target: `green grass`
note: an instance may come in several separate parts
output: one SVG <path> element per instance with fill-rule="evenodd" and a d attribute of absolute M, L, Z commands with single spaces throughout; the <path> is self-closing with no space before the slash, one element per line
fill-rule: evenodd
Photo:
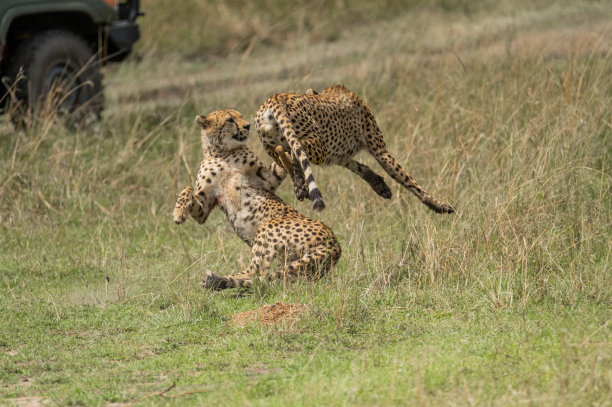
<path fill-rule="evenodd" d="M 180 43 L 171 35 L 166 46 L 155 36 L 171 30 L 160 17 L 165 3 L 148 4 L 138 59 L 106 71 L 107 107 L 99 127 L 72 133 L 48 122 L 21 133 L 6 124 L 0 130 L 0 404 L 111 405 L 469 405 L 612 405 L 612 107 L 612 27 L 606 18 L 612 10 L 607 2 L 577 2 L 503 5 L 446 1 L 424 6 L 416 2 L 403 13 L 390 1 L 387 9 L 348 26 L 338 13 L 328 15 L 334 36 L 317 35 L 304 42 L 300 33 L 319 28 L 281 28 L 287 46 L 261 40 L 253 49 L 236 46 L 222 53 L 218 45 Z M 378 198 L 365 183 L 341 168 L 314 168 L 328 208 L 318 215 L 292 197 L 290 182 L 280 187 L 280 195 L 292 206 L 331 225 L 344 249 L 340 263 L 321 282 L 261 283 L 248 293 L 203 291 L 198 284 L 206 268 L 225 275 L 247 266 L 251 253 L 231 229 L 221 210 L 214 212 L 203 227 L 191 222 L 175 227 L 170 217 L 178 191 L 191 183 L 201 157 L 194 115 L 232 106 L 250 117 L 271 93 L 319 88 L 340 81 L 363 97 L 375 112 L 393 156 L 435 197 L 457 205 L 457 215 L 435 215 L 385 175 L 394 195 L 390 202 Z M 232 314 L 279 301 L 307 304 L 309 310 L 300 320 L 269 327 L 252 324 L 242 328 L 230 323 Z M 225 58 L 195 59 L 189 50 L 208 50 Z M 326 7 L 339 11 L 342 2 L 324 2 L 315 15 L 324 19 Z M 278 16 L 247 8 L 257 23 Z M 285 13 L 308 20 L 305 3 Z M 362 153 L 358 159 L 382 172 L 371 157 Z M 267 161 L 254 136 L 249 144 Z M 353 15 L 368 9 L 351 6 Z"/>

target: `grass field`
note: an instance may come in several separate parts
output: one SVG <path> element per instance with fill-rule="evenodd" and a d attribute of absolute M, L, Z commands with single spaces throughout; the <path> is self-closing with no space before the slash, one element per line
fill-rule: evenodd
<path fill-rule="evenodd" d="M 143 39 L 130 62 L 108 68 L 105 74 L 107 104 L 102 122 L 95 128 L 72 133 L 48 122 L 18 133 L 8 123 L 0 127 L 0 405 L 8 405 L 562 405 L 612 405 L 612 29 L 610 1 L 510 2 L 443 0 L 433 2 L 388 0 L 373 8 L 369 2 L 299 2 L 291 9 L 277 8 L 279 1 L 261 0 L 240 8 L 240 2 L 184 2 L 191 7 L 170 13 L 175 1 L 144 2 Z M 259 283 L 250 292 L 208 292 L 198 286 L 206 268 L 225 275 L 246 267 L 251 250 L 234 234 L 222 211 L 215 211 L 204 225 L 173 225 L 171 214 L 179 189 L 192 184 L 200 159 L 199 135 L 193 117 L 221 107 L 234 107 L 250 118 L 269 95 L 281 91 L 301 91 L 341 82 L 361 96 L 375 113 L 392 155 L 434 196 L 457 206 L 455 215 L 436 215 L 384 174 L 395 196 L 389 201 L 378 198 L 364 182 L 342 168 L 314 168 L 328 208 L 320 214 L 312 213 L 309 202 L 296 202 L 289 181 L 278 190 L 287 203 L 331 226 L 341 242 L 344 256 L 328 276 L 319 281 Z M 270 326 L 232 324 L 232 314 L 279 302 L 305 304 L 308 310 L 298 319 Z M 360 154 L 359 159 L 382 173 L 371 156 Z M 269 162 L 253 135 L 249 145 Z"/>

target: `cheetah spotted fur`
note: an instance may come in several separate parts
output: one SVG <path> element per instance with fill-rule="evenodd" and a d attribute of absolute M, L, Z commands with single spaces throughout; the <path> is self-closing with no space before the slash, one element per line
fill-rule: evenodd
<path fill-rule="evenodd" d="M 250 285 L 254 279 L 267 273 L 273 260 L 280 259 L 281 267 L 270 276 L 290 279 L 299 276 L 321 277 L 337 262 L 341 255 L 341 248 L 330 228 L 321 222 L 307 218 L 283 202 L 274 192 L 286 176 L 286 171 L 275 163 L 268 167 L 264 166 L 257 156 L 245 144 L 250 127 L 237 110 L 219 110 L 205 116 L 197 115 L 196 120 L 200 126 L 203 158 L 197 177 L 195 188 L 187 187 L 180 193 L 173 212 L 174 223 L 183 223 L 189 215 L 202 225 L 210 213 L 217 205 L 223 210 L 235 231 L 252 249 L 251 263 L 244 272 L 222 277 L 209 272 L 202 283 L 206 288 L 221 289 Z M 278 148 L 278 154 L 285 154 L 282 150 Z M 276 157 L 288 161 L 288 157 Z"/>
<path fill-rule="evenodd" d="M 383 178 L 367 166 L 351 158 L 364 147 L 373 155 L 381 166 L 392 178 L 414 194 L 429 208 L 438 213 L 452 213 L 456 210 L 449 204 L 436 200 L 413 179 L 388 152 L 382 133 L 367 105 L 355 94 L 340 84 L 328 88 L 319 93 L 310 89 L 304 94 L 281 93 L 271 96 L 258 110 L 255 120 L 257 133 L 267 153 L 273 157 L 277 163 L 286 169 L 293 180 L 296 196 L 300 201 L 307 197 L 312 201 L 314 210 L 321 210 L 325 207 L 321 193 L 315 181 L 310 164 L 327 165 L 334 164 L 344 166 L 365 180 L 377 194 L 386 199 L 391 198 L 391 191 Z M 283 150 L 291 153 L 290 165 L 285 165 L 281 156 L 275 152 L 277 146 L 281 146 Z"/>

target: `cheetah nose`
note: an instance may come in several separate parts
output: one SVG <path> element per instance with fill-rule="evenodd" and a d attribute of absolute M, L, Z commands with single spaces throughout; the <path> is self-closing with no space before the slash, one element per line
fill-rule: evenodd
<path fill-rule="evenodd" d="M 248 123 L 244 125 L 243 128 L 248 131 L 250 128 L 250 124 Z"/>

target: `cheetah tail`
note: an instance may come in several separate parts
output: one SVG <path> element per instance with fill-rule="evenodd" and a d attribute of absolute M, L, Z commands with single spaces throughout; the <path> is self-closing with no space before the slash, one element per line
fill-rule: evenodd
<path fill-rule="evenodd" d="M 278 124 L 292 152 L 293 158 L 298 160 L 301 168 L 304 174 L 304 179 L 308 190 L 309 198 L 313 203 L 313 209 L 316 211 L 322 211 L 325 207 L 321 193 L 314 179 L 311 166 L 307 155 L 299 141 L 294 130 L 289 117 L 282 107 L 278 106 L 276 110 L 274 110 L 274 117 Z"/>

